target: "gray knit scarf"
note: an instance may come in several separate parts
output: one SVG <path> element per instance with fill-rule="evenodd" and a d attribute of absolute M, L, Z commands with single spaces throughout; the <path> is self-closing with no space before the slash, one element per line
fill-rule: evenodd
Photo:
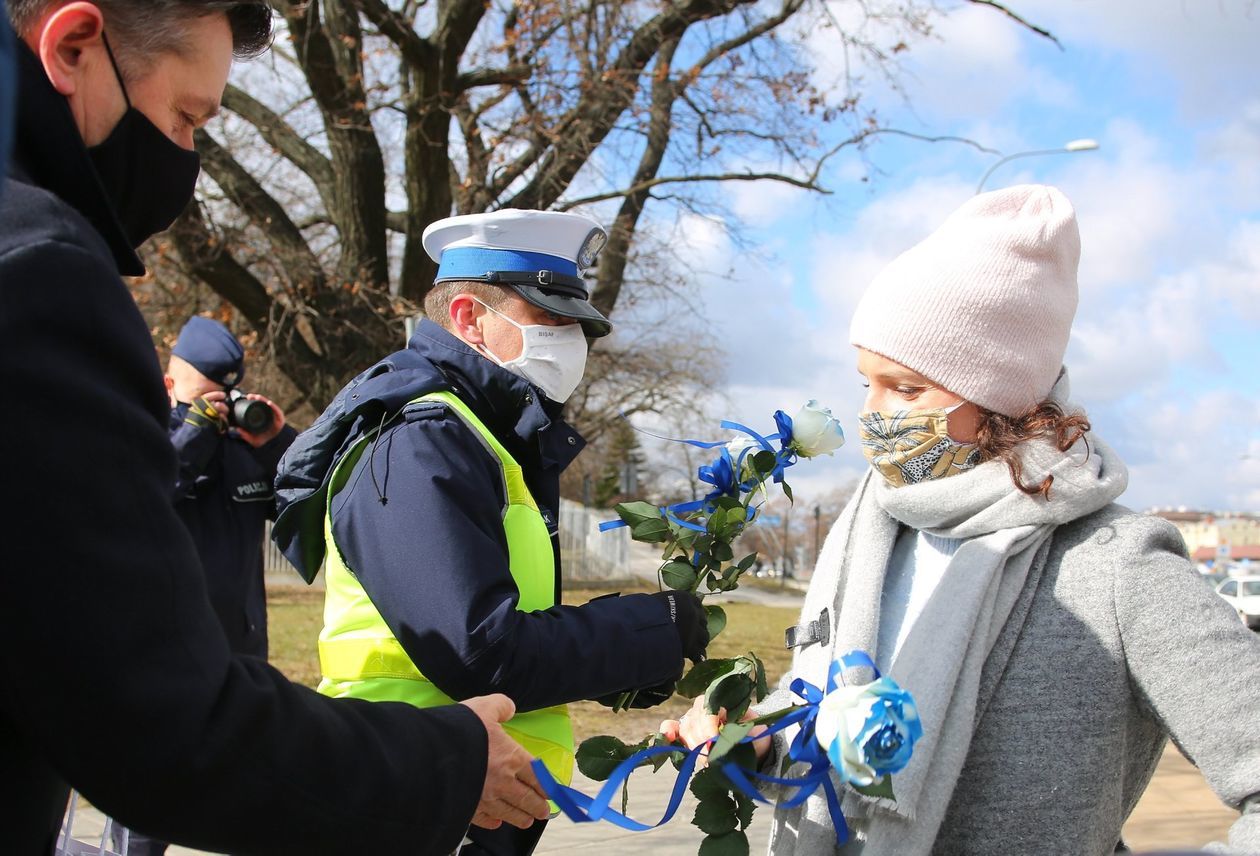
<path fill-rule="evenodd" d="M 842 807 L 865 837 L 864 856 L 925 856 L 930 852 L 966 758 L 974 727 L 982 666 L 1027 581 L 1040 576 L 1054 528 L 1106 506 L 1127 487 L 1127 470 L 1110 448 L 1092 434 L 1065 453 L 1046 442 L 1029 442 L 1022 449 L 1025 483 L 1038 484 L 1047 473 L 1055 476 L 1048 500 L 1027 495 L 1014 486 L 1006 463 L 994 460 L 945 479 L 895 488 L 869 472 L 828 536 L 806 597 L 801 621 L 814 620 L 825 607 L 834 620 L 829 645 L 810 645 L 797 652 L 792 674 L 822 688 L 831 660 L 853 649 L 875 653 L 885 572 L 900 526 L 963 541 L 890 668 L 890 676 L 914 694 L 925 731 L 908 766 L 894 777 L 895 803 L 846 793 Z M 821 791 L 806 801 L 803 812 L 778 810 L 769 852 L 802 856 L 831 853 L 835 847 L 834 831 Z M 1067 375 L 1062 376 L 1052 397 L 1067 402 Z M 781 707 L 787 698 L 766 700 Z"/>

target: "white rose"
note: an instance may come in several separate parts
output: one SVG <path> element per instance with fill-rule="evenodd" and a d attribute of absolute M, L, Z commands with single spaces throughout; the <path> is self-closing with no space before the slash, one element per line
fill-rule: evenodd
<path fill-rule="evenodd" d="M 853 737 L 861 733 L 877 700 L 867 692 L 868 685 L 842 686 L 826 694 L 820 704 L 815 722 L 815 737 L 826 752 L 841 780 L 865 787 L 876 782 L 876 771 L 863 761 L 862 754 Z"/>
<path fill-rule="evenodd" d="M 824 454 L 831 454 L 845 442 L 843 431 L 838 420 L 832 416 L 830 409 L 822 406 L 815 400 L 810 399 L 792 419 L 792 435 L 791 448 L 801 456 L 811 458 Z"/>

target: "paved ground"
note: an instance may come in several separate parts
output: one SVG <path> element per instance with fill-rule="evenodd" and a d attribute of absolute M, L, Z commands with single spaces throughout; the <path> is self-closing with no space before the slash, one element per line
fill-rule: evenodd
<path fill-rule="evenodd" d="M 1125 829 L 1125 838 L 1138 853 L 1200 847 L 1212 841 L 1224 840 L 1228 826 L 1238 815 L 1222 806 L 1203 781 L 1197 770 L 1173 749 L 1168 748 L 1152 782 Z M 626 854 L 694 854 L 703 835 L 689 822 L 695 807 L 690 794 L 671 824 L 649 833 L 629 833 L 607 824 L 574 824 L 562 818 L 552 822 L 537 851 L 539 855 L 593 852 L 600 850 L 619 855 Z M 666 807 L 669 784 L 668 766 L 656 777 L 646 770 L 637 772 L 631 788 L 630 816 L 645 822 L 655 822 Z M 80 840 L 98 840 L 104 819 L 95 810 L 80 810 L 75 833 Z M 768 828 L 764 814 L 756 818 L 749 831 L 753 854 L 764 853 Z M 193 856 L 201 852 L 173 846 L 168 852 L 173 856 Z M 585 782 L 579 785 L 589 795 L 597 792 L 597 783 Z"/>

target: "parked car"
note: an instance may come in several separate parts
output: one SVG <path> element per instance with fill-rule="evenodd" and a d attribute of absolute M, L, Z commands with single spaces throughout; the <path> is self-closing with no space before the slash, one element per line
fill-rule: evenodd
<path fill-rule="evenodd" d="M 1246 625 L 1252 629 L 1260 629 L 1260 576 L 1246 576 L 1227 579 L 1217 587 L 1217 593 L 1233 607 Z"/>

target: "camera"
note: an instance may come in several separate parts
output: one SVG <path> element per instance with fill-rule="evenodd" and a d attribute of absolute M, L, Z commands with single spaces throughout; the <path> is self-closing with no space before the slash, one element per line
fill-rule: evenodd
<path fill-rule="evenodd" d="M 266 432 L 274 423 L 274 412 L 265 402 L 249 399 L 239 390 L 233 389 L 227 392 L 227 420 L 230 425 L 252 434 L 260 434 Z"/>

